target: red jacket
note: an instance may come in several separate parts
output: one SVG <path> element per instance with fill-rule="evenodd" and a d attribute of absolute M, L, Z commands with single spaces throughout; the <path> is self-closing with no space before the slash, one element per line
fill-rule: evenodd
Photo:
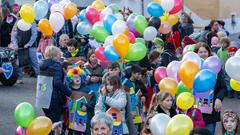
<path fill-rule="evenodd" d="M 192 108 L 187 111 L 187 115 L 192 119 L 194 126 L 195 127 L 205 127 L 205 124 L 200 110 L 196 108 Z"/>
<path fill-rule="evenodd" d="M 175 49 L 179 48 L 181 45 L 181 36 L 179 31 L 172 33 L 167 39 L 167 41 L 172 43 L 175 47 Z"/>

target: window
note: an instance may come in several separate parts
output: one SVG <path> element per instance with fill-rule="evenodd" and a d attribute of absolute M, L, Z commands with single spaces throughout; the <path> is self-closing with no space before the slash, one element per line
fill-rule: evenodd
<path fill-rule="evenodd" d="M 117 114 L 116 113 L 112 113 L 112 116 L 115 121 L 117 120 Z"/>

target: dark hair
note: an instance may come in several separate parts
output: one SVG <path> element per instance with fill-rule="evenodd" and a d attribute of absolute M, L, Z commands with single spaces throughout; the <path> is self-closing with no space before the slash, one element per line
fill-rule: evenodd
<path fill-rule="evenodd" d="M 186 16 L 188 19 L 188 23 L 193 24 L 194 23 L 190 16 L 185 12 L 182 12 L 181 14 Z"/>
<path fill-rule="evenodd" d="M 88 51 L 87 58 L 89 60 L 91 56 L 92 55 L 93 55 L 95 51 L 96 50 L 92 49 Z"/>
<path fill-rule="evenodd" d="M 175 47 L 172 42 L 165 42 L 163 45 L 164 50 L 170 50 L 174 52 L 175 51 Z"/>
<path fill-rule="evenodd" d="M 160 56 L 160 53 L 158 51 L 154 50 L 150 52 L 149 55 L 149 62 L 151 63 Z"/>
<path fill-rule="evenodd" d="M 110 75 L 107 77 L 107 81 L 108 81 L 110 85 L 112 85 L 114 90 L 120 89 L 122 86 L 120 80 L 120 78 L 116 75 Z"/>
<path fill-rule="evenodd" d="M 149 114 L 146 119 L 143 126 L 142 133 L 142 134 L 146 133 L 144 134 L 151 134 L 150 125 L 150 119 L 154 117 L 157 113 L 151 113 L 153 114 Z"/>
<path fill-rule="evenodd" d="M 212 27 L 216 21 L 218 24 L 218 21 L 217 20 L 211 20 L 209 25 L 212 29 Z"/>
<path fill-rule="evenodd" d="M 120 66 L 118 62 L 112 62 L 108 64 L 107 68 L 109 69 L 113 69 L 118 67 L 120 70 Z"/>
<path fill-rule="evenodd" d="M 197 127 L 193 129 L 190 133 L 190 135 L 211 135 L 211 133 L 207 128 L 203 127 Z"/>
<path fill-rule="evenodd" d="M 67 46 L 75 46 L 73 47 L 78 48 L 79 47 L 78 42 L 76 39 L 73 38 L 69 39 L 69 40 L 67 44 Z"/>
<path fill-rule="evenodd" d="M 131 68 L 132 73 L 142 73 L 142 70 L 140 66 L 135 64 L 133 64 Z"/>
<path fill-rule="evenodd" d="M 210 46 L 203 42 L 199 42 L 195 45 L 195 49 L 194 52 L 197 53 L 198 53 L 200 47 L 204 47 L 208 52 L 210 57 L 212 55 L 211 48 L 209 47 Z"/>

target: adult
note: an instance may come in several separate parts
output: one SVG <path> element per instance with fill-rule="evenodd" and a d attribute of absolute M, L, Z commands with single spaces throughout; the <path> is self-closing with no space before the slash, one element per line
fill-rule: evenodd
<path fill-rule="evenodd" d="M 163 48 L 164 46 L 164 50 L 161 56 L 162 56 L 161 59 L 161 64 L 159 65 L 166 67 L 167 67 L 169 63 L 175 60 L 179 60 L 178 59 L 175 55 L 175 49 L 174 45 L 170 42 L 166 42 L 165 44 L 164 42 Z"/>
<path fill-rule="evenodd" d="M 212 37 L 216 36 L 217 37 L 219 36 L 217 34 L 219 30 L 219 24 L 217 20 L 211 20 L 209 25 L 210 29 L 210 31 L 207 35 L 207 43 L 210 47 L 211 45 L 211 41 Z"/>
<path fill-rule="evenodd" d="M 190 16 L 185 12 L 182 12 L 181 17 L 182 23 L 181 21 L 181 26 L 183 31 L 182 34 L 184 33 L 183 38 L 184 36 L 188 36 L 192 34 L 193 34 L 194 30 L 193 23 L 194 23 Z"/>
<path fill-rule="evenodd" d="M 107 114 L 103 112 L 100 112 L 98 113 L 92 118 L 91 123 L 91 128 L 92 126 L 91 131 L 92 135 L 112 135 L 113 124 L 113 120 L 112 117 Z"/>
<path fill-rule="evenodd" d="M 203 118 L 206 125 L 206 126 L 211 133 L 211 134 L 215 134 L 216 123 L 220 121 L 220 111 L 222 107 L 222 103 L 224 96 L 226 88 L 227 88 L 225 83 L 224 76 L 222 71 L 220 71 L 217 75 L 217 81 L 214 89 L 212 94 L 214 94 L 213 99 L 210 99 L 210 96 L 206 97 L 204 97 L 204 101 L 205 99 L 210 100 L 214 101 L 213 102 L 209 107 L 212 111 L 208 113 L 203 113 Z M 196 46 L 195 51 L 202 59 L 206 60 L 212 54 L 211 51 L 210 47 L 205 43 L 199 42 Z"/>

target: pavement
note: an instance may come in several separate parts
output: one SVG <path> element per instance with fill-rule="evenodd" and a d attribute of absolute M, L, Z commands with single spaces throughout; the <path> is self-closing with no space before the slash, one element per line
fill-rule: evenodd
<path fill-rule="evenodd" d="M 22 102 L 28 102 L 32 104 L 34 107 L 35 102 L 36 86 L 36 79 L 34 78 L 24 78 L 24 84 L 17 84 L 11 87 L 7 87 L 3 86 L 0 83 L 0 135 L 13 135 L 15 134 L 15 130 L 17 126 L 14 120 L 14 110 L 17 105 Z M 233 99 L 225 98 L 223 104 L 223 110 L 229 108 L 233 109 L 234 111 L 239 113 L 240 111 L 240 100 L 235 98 Z M 36 117 L 44 115 L 42 111 L 40 109 L 36 109 Z M 219 129 L 219 128 L 220 127 L 216 128 Z"/>

